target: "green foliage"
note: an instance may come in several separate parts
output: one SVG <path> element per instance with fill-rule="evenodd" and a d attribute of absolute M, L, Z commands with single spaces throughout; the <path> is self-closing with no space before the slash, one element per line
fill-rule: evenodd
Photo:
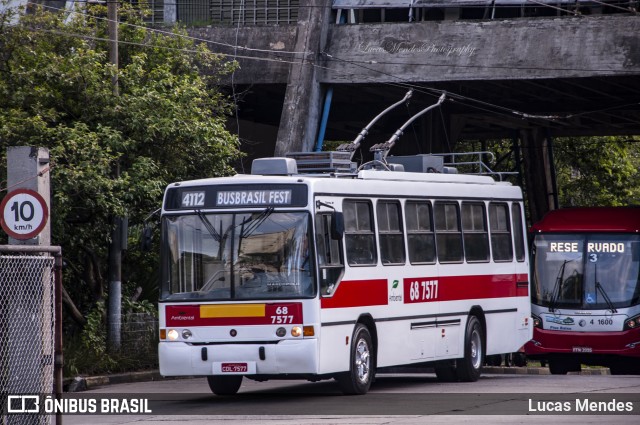
<path fill-rule="evenodd" d="M 640 173 L 640 136 L 610 136 L 608 137 L 574 137 L 554 138 L 553 143 L 554 160 L 557 180 L 559 207 L 586 206 L 617 206 L 636 205 L 640 203 Z M 515 165 L 511 140 L 488 140 L 483 146 L 494 154 L 496 159 L 505 158 L 501 163 L 487 164 L 495 171 L 514 171 Z M 456 151 L 473 151 L 482 149 L 480 142 L 466 141 L 457 145 Z M 514 177 L 507 177 L 508 181 L 517 184 L 518 180 Z"/>
<path fill-rule="evenodd" d="M 240 155 L 237 137 L 225 129 L 226 116 L 231 112 L 229 100 L 216 88 L 217 79 L 236 67 L 185 36 L 184 30 L 175 29 L 173 35 L 150 31 L 143 26 L 141 11 L 123 3 L 119 11 L 119 67 L 115 67 L 108 61 L 106 7 L 92 4 L 71 14 L 50 13 L 36 6 L 30 14 L 16 15 L 16 8 L 0 12 L 0 175 L 6 175 L 6 148 L 12 146 L 35 146 L 49 148 L 51 159 L 52 206 L 51 210 L 52 244 L 61 245 L 65 259 L 64 284 L 79 309 L 88 319 L 80 338 L 76 329 L 64 333 L 76 339 L 78 348 L 99 350 L 104 339 L 104 307 L 100 302 L 105 298 L 108 249 L 111 237 L 113 217 L 127 215 L 132 229 L 139 229 L 144 218 L 161 205 L 163 190 L 171 181 L 226 175 L 233 172 L 231 165 Z M 123 259 L 123 299 L 131 295 L 139 285 L 143 287 L 143 300 L 122 309 L 151 311 L 156 296 L 158 253 L 141 253 L 133 239 Z M 118 93 L 114 95 L 113 76 L 118 79 Z"/>
<path fill-rule="evenodd" d="M 640 203 L 639 171 L 640 167 L 640 137 L 603 137 L 561 138 L 554 140 L 554 147 L 560 206 L 564 207 L 577 206 L 626 206 Z"/>

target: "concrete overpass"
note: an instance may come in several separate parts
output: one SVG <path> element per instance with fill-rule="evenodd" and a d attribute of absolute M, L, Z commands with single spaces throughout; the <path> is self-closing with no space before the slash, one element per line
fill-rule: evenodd
<path fill-rule="evenodd" d="M 242 68 L 233 75 L 233 92 L 239 96 L 239 134 L 251 156 L 282 154 L 289 151 L 313 150 L 317 145 L 323 111 L 327 110 L 325 140 L 352 140 L 369 120 L 388 105 L 402 98 L 409 87 L 415 89 L 409 105 L 388 115 L 372 130 L 362 147 L 385 141 L 410 115 L 434 102 L 443 90 L 447 92 L 449 101 L 413 124 L 411 143 L 397 145 L 398 153 L 450 152 L 458 140 L 514 139 L 523 154 L 527 186 L 537 191 L 531 200 L 533 219 L 553 206 L 548 154 L 552 137 L 571 136 L 640 134 L 640 19 L 627 2 L 603 6 L 601 1 L 586 2 L 572 9 L 572 3 L 557 2 L 537 6 L 538 13 L 523 12 L 516 16 L 491 19 L 478 13 L 464 12 L 470 7 L 467 1 L 455 7 L 458 0 L 413 1 L 422 6 L 414 22 L 376 22 L 370 18 L 372 11 L 394 11 L 409 1 L 359 0 L 300 0 L 296 24 L 271 26 L 241 25 L 190 29 L 191 35 L 214 42 L 211 49 L 237 57 Z M 225 47 L 224 43 L 249 49 Z M 326 95 L 332 93 L 330 105 Z"/>

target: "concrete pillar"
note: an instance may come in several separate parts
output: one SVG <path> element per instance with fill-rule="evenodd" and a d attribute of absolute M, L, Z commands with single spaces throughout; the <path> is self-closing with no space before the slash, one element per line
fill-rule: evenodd
<path fill-rule="evenodd" d="M 177 2 L 174 0 L 164 0 L 163 19 L 165 24 L 174 24 L 177 20 Z"/>
<path fill-rule="evenodd" d="M 0 360 L 0 382 L 7 369 L 8 382 L 6 390 L 10 394 L 36 394 L 53 392 L 54 362 L 54 345 L 53 324 L 55 319 L 54 310 L 54 295 L 51 283 L 53 270 L 45 267 L 39 269 L 34 263 L 25 268 L 26 263 L 21 263 L 20 267 L 3 271 L 4 275 L 0 281 L 3 291 L 12 295 L 0 301 L 0 329 L 7 336 L 6 358 Z M 17 189 L 26 189 L 34 191 L 41 195 L 50 211 L 50 193 L 49 152 L 47 148 L 25 147 L 8 147 L 7 152 L 7 196 Z M 9 245 L 20 245 L 51 246 L 50 219 L 46 216 L 46 224 L 39 234 L 33 238 L 24 240 L 9 237 Z M 6 424 L 50 424 L 50 417 L 34 415 L 30 417 L 18 416 L 9 416 Z"/>
<path fill-rule="evenodd" d="M 323 97 L 322 89 L 316 77 L 316 68 L 312 65 L 321 62 L 321 52 L 325 41 L 331 14 L 331 0 L 302 0 L 299 7 L 296 40 L 293 50 L 299 52 L 309 52 L 304 56 L 296 55 L 295 64 L 291 63 L 275 149 L 274 156 L 282 156 L 288 152 L 313 151 L 322 109 Z"/>
<path fill-rule="evenodd" d="M 8 193 L 17 189 L 29 189 L 35 191 L 43 197 L 47 205 L 47 209 L 51 212 L 50 197 L 49 151 L 45 148 L 27 147 L 9 147 L 7 150 L 7 168 L 8 172 L 7 179 Z M 26 240 L 19 240 L 9 237 L 9 245 L 40 245 L 47 246 L 51 245 L 50 219 L 47 219 L 47 224 L 37 237 Z"/>
<path fill-rule="evenodd" d="M 553 189 L 549 187 L 550 178 L 549 175 L 547 147 L 547 141 L 540 129 L 528 129 L 521 132 L 523 158 L 526 190 L 530 213 L 530 218 L 532 223 L 539 221 L 545 213 L 551 209 L 549 193 L 553 193 Z"/>

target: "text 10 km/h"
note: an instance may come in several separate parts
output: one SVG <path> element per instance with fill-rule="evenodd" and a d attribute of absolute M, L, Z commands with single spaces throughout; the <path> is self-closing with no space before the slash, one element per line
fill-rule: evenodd
<path fill-rule="evenodd" d="M 405 286 L 405 299 L 408 298 L 409 302 L 422 302 L 436 300 L 438 297 L 438 280 L 410 281 L 408 286 Z"/>

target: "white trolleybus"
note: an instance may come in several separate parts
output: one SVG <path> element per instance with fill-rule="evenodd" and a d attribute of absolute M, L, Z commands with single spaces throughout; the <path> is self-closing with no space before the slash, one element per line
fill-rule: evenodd
<path fill-rule="evenodd" d="M 477 381 L 485 355 L 517 351 L 531 336 L 528 263 L 521 189 L 487 176 L 434 173 L 443 159 L 426 156 L 377 158 L 368 169 L 350 171 L 350 152 L 320 152 L 254 160 L 251 174 L 174 183 L 167 187 L 162 208 L 162 277 L 159 316 L 160 335 L 159 350 L 160 373 L 165 376 L 206 376 L 211 390 L 217 394 L 235 394 L 244 377 L 259 381 L 271 379 L 336 379 L 345 394 L 366 394 L 378 370 L 401 365 L 431 365 L 441 380 Z M 344 158 L 347 170 L 339 171 Z"/>
<path fill-rule="evenodd" d="M 565 374 L 570 371 L 580 371 L 581 364 L 609 366 L 612 374 L 640 373 L 640 208 L 581 208 L 561 209 L 550 212 L 539 222 L 533 225 L 532 260 L 533 264 L 532 289 L 532 309 L 535 326 L 533 340 L 526 344 L 525 351 L 529 358 L 547 360 L 552 374 Z"/>

